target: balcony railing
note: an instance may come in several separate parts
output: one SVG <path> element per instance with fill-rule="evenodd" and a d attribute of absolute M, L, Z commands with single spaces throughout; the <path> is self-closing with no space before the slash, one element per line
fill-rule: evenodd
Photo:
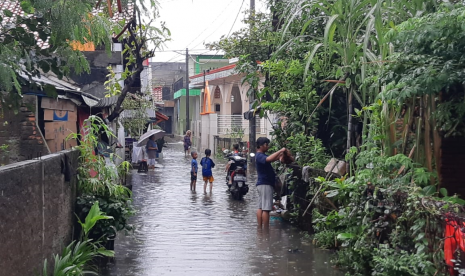
<path fill-rule="evenodd" d="M 224 135 L 241 136 L 249 134 L 249 120 L 245 120 L 242 115 L 218 115 L 217 127 L 218 127 L 218 135 Z M 258 115 L 256 118 L 256 134 L 265 134 L 267 133 L 265 125 L 263 120 Z"/>

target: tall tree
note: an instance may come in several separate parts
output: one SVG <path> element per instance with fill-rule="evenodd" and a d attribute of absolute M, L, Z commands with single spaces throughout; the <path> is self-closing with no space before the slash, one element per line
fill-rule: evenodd
<path fill-rule="evenodd" d="M 147 49 L 158 47 L 169 37 L 169 32 L 163 25 L 159 28 L 153 26 L 154 22 L 158 16 L 158 10 L 155 0 L 120 0 L 110 1 L 108 5 L 101 4 L 102 0 L 69 0 L 65 1 L 43 0 L 25 0 L 21 1 L 6 1 L 0 4 L 0 92 L 0 103 L 5 103 L 1 106 L 17 106 L 20 100 L 23 85 L 29 85 L 36 86 L 31 77 L 39 77 L 43 73 L 52 72 L 60 78 L 73 72 L 79 74 L 83 72 L 89 72 L 89 65 L 83 53 L 75 48 L 76 44 L 92 43 L 96 46 L 104 45 L 109 52 L 112 40 L 119 40 L 125 42 L 126 69 L 123 75 L 125 82 L 125 87 L 121 89 L 121 103 L 128 91 L 143 69 L 142 62 L 154 55 L 154 51 Z M 52 95 L 55 88 L 46 85 L 39 88 Z M 120 21 L 113 17 L 116 10 L 124 15 Z M 111 115 L 111 119 L 116 118 L 121 111 L 117 108 L 115 113 Z"/>
<path fill-rule="evenodd" d="M 84 56 L 80 51 L 73 49 L 72 42 L 83 44 L 89 42 L 99 45 L 103 44 L 110 48 L 111 34 L 111 23 L 102 13 L 93 13 L 95 4 L 95 0 L 77 0 L 61 1 L 39 0 L 25 0 L 23 1 L 6 1 L 0 4 L 0 35 L 1 39 L 0 50 L 0 91 L 8 92 L 0 94 L 1 99 L 5 100 L 9 98 L 11 106 L 17 103 L 21 96 L 21 86 L 32 80 L 23 76 L 36 76 L 51 71 L 60 78 L 68 74 L 73 70 L 77 73 L 88 71 L 89 66 Z M 51 87 L 44 87 L 49 92 Z"/>
<path fill-rule="evenodd" d="M 125 47 L 123 52 L 125 56 L 125 70 L 122 75 L 122 80 L 124 80 L 124 87 L 119 87 L 118 82 L 111 82 L 116 86 L 109 89 L 115 91 L 114 94 L 119 96 L 112 113 L 107 118 L 110 122 L 118 118 L 122 111 L 124 110 L 123 103 L 127 96 L 131 91 L 135 82 L 139 79 L 141 74 L 144 69 L 144 62 L 155 56 L 155 49 L 161 47 L 165 41 L 169 39 L 170 32 L 165 26 L 163 22 L 160 23 L 160 27 L 154 26 L 154 21 L 159 16 L 154 4 L 155 12 L 150 14 L 140 8 L 144 7 L 141 3 L 141 6 L 135 6 L 134 12 L 132 20 L 125 25 L 120 33 L 115 37 L 124 43 Z M 143 95 L 144 91 L 133 91 Z"/>

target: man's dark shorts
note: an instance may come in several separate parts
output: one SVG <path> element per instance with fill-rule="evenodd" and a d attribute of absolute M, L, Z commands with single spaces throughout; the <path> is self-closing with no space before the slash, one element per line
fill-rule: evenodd
<path fill-rule="evenodd" d="M 191 181 L 196 181 L 197 179 L 197 175 L 195 175 L 193 174 L 195 173 L 191 172 Z"/>

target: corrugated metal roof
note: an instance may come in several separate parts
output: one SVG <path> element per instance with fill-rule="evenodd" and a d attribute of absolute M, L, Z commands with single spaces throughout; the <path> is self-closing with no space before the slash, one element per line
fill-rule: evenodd
<path fill-rule="evenodd" d="M 99 108 L 105 107 L 109 107 L 115 105 L 118 99 L 118 96 L 111 96 L 113 97 L 109 97 L 101 98 L 96 105 L 92 106 L 95 107 L 101 107 Z"/>
<path fill-rule="evenodd" d="M 82 95 L 81 95 L 84 101 L 89 107 L 93 107 L 94 106 L 99 103 L 97 102 L 99 101 L 90 98 L 86 96 Z"/>
<path fill-rule="evenodd" d="M 63 80 L 57 81 L 59 79 L 55 78 L 55 79 L 42 75 L 40 76 L 42 77 L 31 77 L 31 78 L 34 82 L 44 84 L 48 84 L 54 86 L 57 90 L 70 91 L 78 91 L 81 89 L 80 88 L 69 83 Z M 19 72 L 19 75 L 23 78 L 27 80 L 29 80 L 29 76 L 23 72 Z"/>

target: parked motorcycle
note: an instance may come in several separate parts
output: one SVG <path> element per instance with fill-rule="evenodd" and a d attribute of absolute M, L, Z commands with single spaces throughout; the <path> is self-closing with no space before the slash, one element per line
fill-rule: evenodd
<path fill-rule="evenodd" d="M 246 176 L 247 158 L 239 154 L 234 154 L 225 149 L 224 153 L 226 158 L 229 160 L 227 168 L 227 172 L 226 183 L 228 187 L 228 191 L 232 194 L 233 199 L 240 200 L 250 190 L 246 182 L 247 179 Z"/>

